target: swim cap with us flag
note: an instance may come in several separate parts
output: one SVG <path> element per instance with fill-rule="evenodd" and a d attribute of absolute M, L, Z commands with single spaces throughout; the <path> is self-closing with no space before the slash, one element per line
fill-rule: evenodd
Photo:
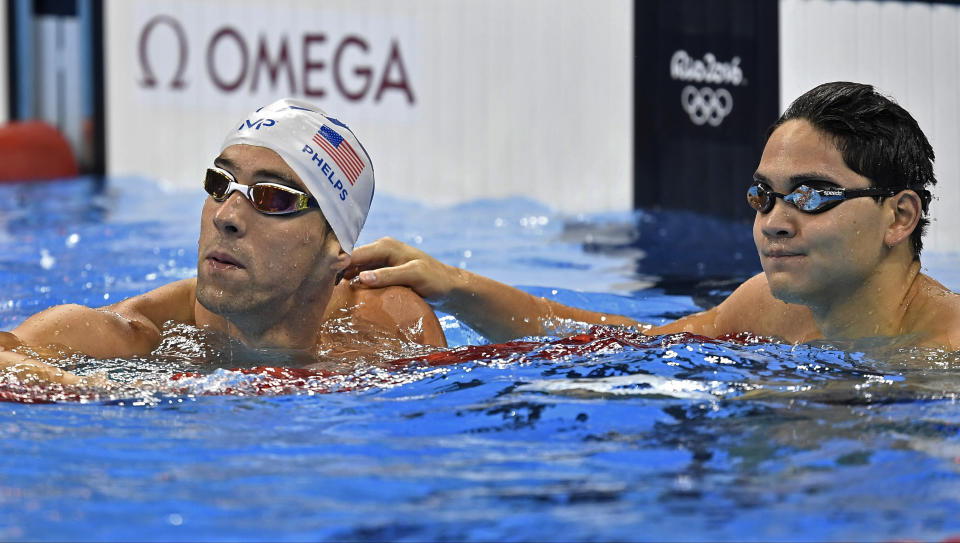
<path fill-rule="evenodd" d="M 228 134 L 221 147 L 221 152 L 229 146 L 243 144 L 264 147 L 275 151 L 300 178 L 319 205 L 344 251 L 351 253 L 366 219 L 374 193 L 374 175 L 372 163 L 365 149 L 350 129 L 340 121 L 327 115 L 322 109 L 308 102 L 290 98 L 285 98 L 251 112 Z"/>

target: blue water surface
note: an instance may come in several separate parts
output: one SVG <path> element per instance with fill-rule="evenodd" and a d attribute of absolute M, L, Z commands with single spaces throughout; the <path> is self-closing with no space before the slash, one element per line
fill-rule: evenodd
<path fill-rule="evenodd" d="M 601 331 L 588 340 L 586 355 L 557 350 L 559 331 L 526 354 L 496 354 L 453 365 L 417 365 L 395 370 L 361 368 L 338 391 L 251 395 L 206 394 L 255 378 L 224 369 L 196 378 L 184 393 L 163 392 L 102 399 L 91 403 L 0 404 L 0 540 L 267 540 L 406 541 L 651 540 L 768 541 L 942 539 L 960 534 L 960 365 L 952 354 L 921 350 L 864 352 L 835 345 L 789 345 L 752 341 L 702 341 L 680 336 L 635 343 L 600 343 Z M 568 217 L 532 200 L 503 199 L 439 208 L 379 194 L 360 242 L 391 234 L 446 261 L 573 305 L 624 314 L 646 322 L 663 322 L 714 304 L 758 268 L 748 227 L 667 210 Z M 112 179 L 103 193 L 92 180 L 0 186 L 0 329 L 10 330 L 31 314 L 57 303 L 103 305 L 194 274 L 202 192 L 171 190 L 147 178 Z M 480 344 L 486 340 L 450 316 L 440 315 L 452 348 Z M 956 254 L 925 256 L 928 271 L 956 290 Z M 132 360 L 131 367 L 161 363 Z"/>

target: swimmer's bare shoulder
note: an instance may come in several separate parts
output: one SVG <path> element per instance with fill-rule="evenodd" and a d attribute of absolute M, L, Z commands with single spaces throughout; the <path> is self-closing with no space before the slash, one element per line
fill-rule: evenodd
<path fill-rule="evenodd" d="M 163 323 L 170 320 L 193 323 L 195 292 L 195 279 L 186 279 L 162 286 L 147 293 L 129 298 L 101 308 L 92 308 L 76 304 L 67 304 L 49 308 L 29 318 L 11 332 L 21 344 L 37 347 L 56 346 L 95 357 L 117 357 L 147 354 L 159 343 Z"/>
<path fill-rule="evenodd" d="M 742 284 L 720 304 L 708 310 L 685 317 L 671 323 L 652 329 L 647 333 L 656 334 L 687 332 L 712 337 L 716 337 L 743 332 L 749 332 L 757 335 L 778 337 L 792 343 L 808 341 L 822 336 L 814 323 L 812 315 L 807 307 L 793 304 L 788 304 L 776 299 L 771 293 L 764 273 L 759 273 Z"/>
<path fill-rule="evenodd" d="M 432 308 L 410 288 L 397 286 L 381 288 L 363 288 L 344 280 L 335 288 L 327 314 L 327 319 L 334 318 L 346 312 L 353 318 L 362 319 L 385 330 L 398 332 L 404 339 L 425 345 L 447 346 L 443 330 Z"/>
<path fill-rule="evenodd" d="M 141 295 L 132 297 L 119 302 L 110 307 L 119 313 L 140 320 L 145 319 L 159 328 L 169 321 L 188 324 L 196 324 L 196 276 L 164 285 Z"/>
<path fill-rule="evenodd" d="M 910 301 L 903 319 L 901 333 L 918 337 L 919 346 L 948 349 L 952 351 L 960 350 L 960 296 L 929 276 L 922 274 L 918 277 L 916 293 Z"/>

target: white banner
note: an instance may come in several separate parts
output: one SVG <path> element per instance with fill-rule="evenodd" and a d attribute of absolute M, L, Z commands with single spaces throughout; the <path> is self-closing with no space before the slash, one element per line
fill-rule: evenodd
<path fill-rule="evenodd" d="M 805 91 L 822 82 L 841 80 L 872 84 L 893 98 L 913 115 L 929 139 L 936 153 L 935 172 L 939 183 L 932 189 L 934 197 L 931 207 L 932 225 L 925 239 L 925 251 L 960 251 L 960 213 L 960 153 L 960 108 L 957 97 L 960 86 L 960 43 L 957 38 L 960 27 L 960 7 L 926 2 L 849 2 L 780 0 L 780 21 L 781 102 L 784 107 Z"/>
<path fill-rule="evenodd" d="M 585 3 L 573 1 L 341 1 L 318 3 L 255 0 L 243 2 L 162 2 L 137 0 L 105 3 L 107 39 L 107 151 L 109 175 L 148 174 L 185 186 L 199 184 L 200 172 L 212 161 L 227 130 L 248 111 L 286 95 L 310 100 L 350 125 L 372 156 L 380 190 L 430 203 L 442 204 L 485 197 L 523 195 L 571 212 L 630 208 L 632 201 L 632 63 L 631 4 L 626 0 Z"/>
<path fill-rule="evenodd" d="M 332 11 L 305 11 L 279 20 L 277 10 L 256 6 L 241 9 L 190 3 L 175 11 L 162 9 L 164 4 L 138 3 L 133 13 L 133 27 L 138 29 L 135 47 L 125 48 L 128 63 L 135 64 L 136 83 L 131 90 L 141 107 L 169 107 L 237 114 L 253 102 L 267 104 L 282 96 L 296 96 L 318 102 L 331 111 L 350 111 L 351 120 L 415 120 L 416 102 L 414 83 L 418 79 L 420 53 L 417 44 L 417 32 L 409 17 L 349 14 Z"/>

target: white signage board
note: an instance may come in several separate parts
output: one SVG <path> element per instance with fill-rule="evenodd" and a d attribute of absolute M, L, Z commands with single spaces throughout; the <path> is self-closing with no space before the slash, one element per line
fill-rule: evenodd
<path fill-rule="evenodd" d="M 805 91 L 822 82 L 841 80 L 872 84 L 893 98 L 914 116 L 930 141 L 936 154 L 935 171 L 938 180 L 931 209 L 932 224 L 925 239 L 925 251 L 960 251 L 960 172 L 960 104 L 957 97 L 960 92 L 960 6 L 920 2 L 780 0 L 780 44 L 781 102 L 784 107 Z"/>
<path fill-rule="evenodd" d="M 568 212 L 627 209 L 632 206 L 632 6 L 628 0 L 456 1 L 435 0 L 298 2 L 253 0 L 240 2 L 136 0 L 106 3 L 107 151 L 108 175 L 146 174 L 180 186 L 198 186 L 203 169 L 212 162 L 227 131 L 253 109 L 286 95 L 310 100 L 348 124 L 360 138 L 373 159 L 379 190 L 431 204 L 445 204 L 478 198 L 520 196 L 531 198 Z"/>

